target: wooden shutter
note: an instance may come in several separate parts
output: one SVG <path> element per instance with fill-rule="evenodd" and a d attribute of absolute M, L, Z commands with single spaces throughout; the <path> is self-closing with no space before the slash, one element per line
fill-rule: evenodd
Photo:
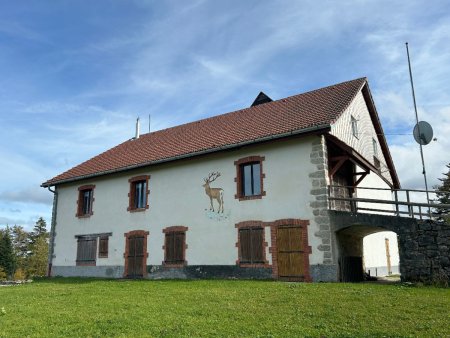
<path fill-rule="evenodd" d="M 240 229 L 239 232 L 240 252 L 240 256 L 239 258 L 241 263 L 250 263 L 252 262 L 251 251 L 251 244 L 250 229 Z"/>
<path fill-rule="evenodd" d="M 257 263 L 264 263 L 265 261 L 264 257 L 263 234 L 263 228 L 246 228 L 239 230 L 240 254 L 240 258 L 239 256 L 240 263 L 248 263 L 252 264 Z"/>
<path fill-rule="evenodd" d="M 165 262 L 171 264 L 180 264 L 184 263 L 185 259 L 184 255 L 185 245 L 185 232 L 180 232 L 167 232 L 165 235 Z"/>
<path fill-rule="evenodd" d="M 95 265 L 96 257 L 96 250 L 97 238 L 83 237 L 79 237 L 77 243 L 77 260 L 76 258 L 77 265 Z"/>
<path fill-rule="evenodd" d="M 264 257 L 263 236 L 263 228 L 252 228 L 250 234 L 251 232 L 252 258 L 252 263 L 264 263 Z"/>
<path fill-rule="evenodd" d="M 109 238 L 108 236 L 104 236 L 99 238 L 99 257 L 106 258 L 108 257 L 108 244 Z"/>
<path fill-rule="evenodd" d="M 165 234 L 165 261 L 168 263 L 172 263 L 174 259 L 175 252 L 174 245 L 174 232 L 170 232 Z"/>
<path fill-rule="evenodd" d="M 138 277 L 142 277 L 143 275 L 143 271 L 144 251 L 144 237 L 136 237 L 135 240 L 135 271 L 134 275 Z"/>
<path fill-rule="evenodd" d="M 174 262 L 177 263 L 183 263 L 184 261 L 184 255 L 185 237 L 185 233 L 183 232 L 175 232 L 174 235 Z"/>

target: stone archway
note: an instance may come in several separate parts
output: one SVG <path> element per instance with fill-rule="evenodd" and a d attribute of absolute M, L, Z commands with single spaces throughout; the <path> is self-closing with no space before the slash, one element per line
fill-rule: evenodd
<path fill-rule="evenodd" d="M 363 234 L 367 235 L 371 232 L 386 231 L 392 231 L 397 234 L 399 250 L 401 281 L 450 281 L 450 226 L 428 220 L 419 221 L 413 218 L 362 213 L 354 213 L 342 211 L 329 211 L 330 219 L 336 238 L 337 252 L 340 247 L 343 253 L 338 256 L 359 257 L 360 252 L 359 247 L 362 252 L 362 244 Z M 345 244 L 353 241 L 354 245 Z"/>
<path fill-rule="evenodd" d="M 358 282 L 364 280 L 364 271 L 363 264 L 364 250 L 363 241 L 366 236 L 376 233 L 386 231 L 386 228 L 357 224 L 353 224 L 336 232 L 336 238 L 338 262 L 338 280 L 344 282 Z"/>

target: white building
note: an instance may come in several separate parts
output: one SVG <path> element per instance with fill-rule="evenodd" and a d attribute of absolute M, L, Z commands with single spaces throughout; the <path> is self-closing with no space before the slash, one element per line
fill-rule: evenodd
<path fill-rule="evenodd" d="M 166 278 L 205 278 L 209 277 L 264 278 L 310 281 L 335 281 L 340 279 L 339 260 L 346 255 L 345 243 L 335 233 L 328 212 L 330 206 L 327 200 L 329 184 L 351 188 L 331 188 L 334 195 L 350 197 L 357 185 L 398 189 L 399 183 L 370 92 L 366 77 L 332 86 L 274 101 L 261 92 L 251 107 L 222 115 L 135 137 L 43 183 L 43 187 L 54 188 L 55 194 L 49 269 L 52 276 L 84 276 Z M 347 210 L 348 202 L 334 202 L 333 208 Z"/>

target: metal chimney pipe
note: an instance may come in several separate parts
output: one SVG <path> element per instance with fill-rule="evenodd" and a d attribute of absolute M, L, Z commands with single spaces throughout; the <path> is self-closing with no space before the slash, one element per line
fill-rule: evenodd
<path fill-rule="evenodd" d="M 136 130 L 135 139 L 138 139 L 140 135 L 140 125 L 139 116 L 136 121 Z"/>

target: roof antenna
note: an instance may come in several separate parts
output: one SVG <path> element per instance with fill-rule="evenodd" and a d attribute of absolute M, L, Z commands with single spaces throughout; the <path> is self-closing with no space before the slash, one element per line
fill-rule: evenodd
<path fill-rule="evenodd" d="M 135 139 L 138 139 L 140 135 L 140 127 L 139 116 L 136 121 L 136 126 Z"/>
<path fill-rule="evenodd" d="M 151 115 L 150 114 L 148 115 L 149 119 L 148 131 L 150 134 L 151 130 Z"/>
<path fill-rule="evenodd" d="M 414 106 L 416 121 L 417 133 L 421 138 L 421 125 L 419 122 L 416 102 L 414 89 L 412 72 L 409 51 L 408 46 L 408 42 L 406 42 L 406 47 L 408 62 L 410 79 L 412 92 L 412 95 Z M 419 142 L 421 156 L 424 180 L 427 200 L 427 203 L 429 206 L 430 202 L 427 180 L 425 165 L 424 156 L 422 146 L 422 144 L 426 144 L 429 143 L 419 139 L 418 144 Z M 430 208 L 428 208 L 429 210 L 429 214 L 431 214 L 430 212 Z M 431 139 L 432 135 L 430 138 Z"/>

